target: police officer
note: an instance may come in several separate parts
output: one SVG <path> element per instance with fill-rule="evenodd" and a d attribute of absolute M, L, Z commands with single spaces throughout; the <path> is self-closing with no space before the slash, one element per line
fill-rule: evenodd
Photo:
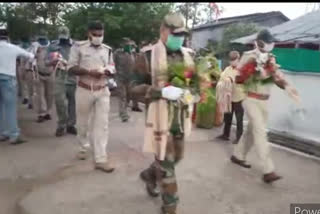
<path fill-rule="evenodd" d="M 25 68 L 26 81 L 28 94 L 28 109 L 33 109 L 34 101 L 36 97 L 35 94 L 35 86 L 34 88 L 36 77 L 36 59 L 28 59 L 30 60 L 26 61 Z M 36 55 L 37 48 L 38 48 L 40 44 L 37 41 L 35 37 L 32 37 L 31 39 L 31 43 L 27 51 L 35 55 Z"/>
<path fill-rule="evenodd" d="M 63 26 L 58 29 L 59 37 L 58 43 L 50 45 L 48 49 L 48 58 L 49 64 L 55 66 L 56 75 L 55 82 L 55 101 L 57 114 L 58 118 L 58 122 L 56 132 L 56 136 L 59 137 L 65 135 L 65 129 L 69 133 L 75 135 L 78 133 L 75 127 L 76 122 L 75 103 L 76 80 L 76 76 L 72 74 L 67 72 L 66 67 L 66 63 L 69 58 L 70 50 L 72 45 L 70 38 L 70 33 L 68 27 Z M 53 61 L 50 54 L 59 52 L 62 58 L 55 58 Z"/>
<path fill-rule="evenodd" d="M 53 66 L 47 66 L 46 60 L 47 54 L 47 49 L 50 44 L 45 31 L 44 30 L 38 38 L 39 47 L 37 48 L 36 57 L 36 77 L 35 81 L 36 95 L 36 104 L 37 108 L 38 118 L 37 122 L 41 123 L 47 120 L 51 120 L 51 111 L 54 99 L 54 80 L 55 78 L 53 70 L 54 70 Z"/>
<path fill-rule="evenodd" d="M 71 48 L 68 64 L 68 72 L 72 73 L 80 77 L 79 78 L 76 93 L 76 103 L 77 127 L 78 131 L 77 135 L 80 143 L 80 151 L 78 154 L 78 158 L 83 160 L 87 158 L 87 151 L 91 144 L 94 151 L 95 169 L 101 170 L 105 172 L 110 173 L 114 171 L 114 168 L 108 159 L 106 151 L 108 140 L 108 131 L 109 121 L 108 117 L 110 106 L 110 92 L 106 84 L 106 78 L 115 71 L 112 53 L 112 49 L 108 46 L 102 43 L 104 36 L 104 25 L 99 21 L 94 21 L 89 23 L 88 30 L 88 34 L 89 40 L 77 42 Z"/>

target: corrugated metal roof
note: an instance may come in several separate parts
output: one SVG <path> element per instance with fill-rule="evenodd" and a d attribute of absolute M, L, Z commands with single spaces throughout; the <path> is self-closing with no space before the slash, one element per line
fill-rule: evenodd
<path fill-rule="evenodd" d="M 216 27 L 220 25 L 229 24 L 236 22 L 239 22 L 248 20 L 253 21 L 257 19 L 261 19 L 261 18 L 265 19 L 266 17 L 269 18 L 272 16 L 281 16 L 287 21 L 291 20 L 279 11 L 273 11 L 271 12 L 261 13 L 257 13 L 239 16 L 230 17 L 218 19 L 218 21 L 213 22 L 201 25 L 196 27 L 191 30 L 194 31 L 200 30 L 206 28 Z"/>
<path fill-rule="evenodd" d="M 318 11 L 311 12 L 305 15 L 299 17 L 295 19 L 273 27 L 269 29 L 272 35 L 280 42 L 286 42 L 288 41 L 293 42 L 316 43 L 320 44 L 320 10 L 316 10 Z M 231 41 L 233 43 L 252 44 L 256 38 L 257 34 L 254 34 L 249 36 L 244 37 Z"/>

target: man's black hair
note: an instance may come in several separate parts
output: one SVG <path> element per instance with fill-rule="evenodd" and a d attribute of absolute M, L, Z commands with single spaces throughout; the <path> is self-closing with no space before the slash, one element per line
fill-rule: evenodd
<path fill-rule="evenodd" d="M 8 39 L 9 34 L 7 30 L 8 29 L 0 29 L 0 40 L 4 40 Z"/>
<path fill-rule="evenodd" d="M 89 22 L 88 26 L 88 30 L 90 31 L 95 30 L 104 30 L 104 26 L 102 22 L 98 20 L 93 21 Z"/>

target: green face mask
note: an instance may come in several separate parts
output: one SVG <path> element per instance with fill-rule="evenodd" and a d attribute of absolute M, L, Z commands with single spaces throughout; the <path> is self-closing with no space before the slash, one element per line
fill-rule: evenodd
<path fill-rule="evenodd" d="M 124 47 L 124 51 L 128 53 L 131 53 L 132 51 L 132 46 L 128 45 L 125 45 Z"/>
<path fill-rule="evenodd" d="M 182 46 L 184 41 L 184 36 L 175 36 L 171 34 L 168 37 L 166 44 L 167 48 L 171 50 L 171 51 L 175 51 L 179 50 Z"/>

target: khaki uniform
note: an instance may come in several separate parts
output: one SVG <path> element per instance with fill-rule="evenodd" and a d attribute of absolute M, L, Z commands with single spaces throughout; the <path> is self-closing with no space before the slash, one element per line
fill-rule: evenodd
<path fill-rule="evenodd" d="M 54 83 L 55 79 L 54 68 L 51 66 L 46 66 L 47 48 L 48 47 L 39 47 L 37 50 L 37 55 L 36 53 L 37 61 L 37 68 L 35 81 L 36 99 L 35 98 L 36 104 L 35 102 L 37 112 L 39 116 L 43 116 L 47 114 L 51 114 L 51 112 L 54 100 Z"/>
<path fill-rule="evenodd" d="M 265 174 L 270 173 L 274 171 L 274 165 L 270 153 L 270 146 L 268 141 L 266 132 L 268 116 L 267 104 L 268 100 L 263 100 L 251 97 L 248 96 L 243 102 L 243 106 L 245 110 L 248 117 L 248 125 L 247 129 L 242 136 L 239 141 L 234 150 L 234 156 L 241 160 L 246 160 L 247 155 L 254 144 L 257 150 L 258 155 L 262 163 L 263 167 L 263 173 Z M 263 84 L 257 80 L 247 88 L 248 93 L 252 92 L 260 95 L 269 96 L 271 91 L 271 87 L 274 86 L 272 82 L 268 84 Z M 254 51 L 245 52 L 240 62 L 240 66 L 244 63 L 249 56 L 255 56 L 256 52 Z"/>
<path fill-rule="evenodd" d="M 80 151 L 87 151 L 91 144 L 94 151 L 94 158 L 96 163 L 103 163 L 107 161 L 107 156 L 106 149 L 108 141 L 109 119 L 108 120 L 110 105 L 110 93 L 108 87 L 106 87 L 106 82 L 104 78 L 98 79 L 85 75 L 83 76 L 79 76 L 76 92 L 76 102 L 77 128 L 78 132 L 77 136 L 80 144 Z M 92 69 L 97 69 L 113 64 L 112 49 L 106 45 L 103 44 L 97 48 L 91 45 L 91 41 L 81 41 L 74 44 L 71 49 L 68 64 L 68 70 L 75 66 L 79 66 L 89 70 Z M 91 90 L 80 86 L 80 83 L 91 87 Z M 102 88 L 98 90 L 93 90 L 93 86 Z"/>

